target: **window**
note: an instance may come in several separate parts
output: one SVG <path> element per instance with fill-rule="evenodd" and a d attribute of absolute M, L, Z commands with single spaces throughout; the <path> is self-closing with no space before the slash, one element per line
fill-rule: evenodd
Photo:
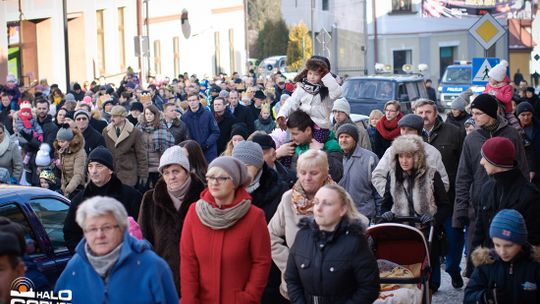
<path fill-rule="evenodd" d="M 392 0 L 392 13 L 411 13 L 412 11 L 412 0 Z"/>
<path fill-rule="evenodd" d="M 63 202 L 53 198 L 41 198 L 30 201 L 30 205 L 41 223 L 50 240 L 55 252 L 67 250 L 64 240 L 63 228 L 65 219 L 69 210 L 69 206 Z"/>
<path fill-rule="evenodd" d="M 322 10 L 324 11 L 328 11 L 329 9 L 329 0 L 322 0 Z"/>
<path fill-rule="evenodd" d="M 0 207 L 0 216 L 6 217 L 12 221 L 17 223 L 21 225 L 25 228 L 25 238 L 28 243 L 28 240 L 32 240 L 35 246 L 35 251 L 31 254 L 40 253 L 43 251 L 38 244 L 37 239 L 34 232 L 31 227 L 26 217 L 20 207 L 17 204 L 13 203 L 11 204 L 7 204 Z M 63 233 L 62 236 L 63 239 Z"/>
<path fill-rule="evenodd" d="M 234 39 L 234 29 L 230 28 L 232 29 L 229 29 L 229 44 L 230 64 L 230 72 L 232 75 L 232 72 L 236 70 L 236 60 L 235 56 Z"/>
<path fill-rule="evenodd" d="M 215 32 L 214 34 L 215 50 L 215 72 L 216 76 L 217 74 L 221 73 L 221 69 L 220 50 L 220 34 L 219 32 Z"/>
<path fill-rule="evenodd" d="M 124 20 L 125 17 L 124 12 L 124 7 L 120 7 L 122 8 L 118 8 L 118 37 L 119 55 L 120 71 L 124 71 L 126 67 L 125 50 L 125 41 Z"/>
<path fill-rule="evenodd" d="M 412 64 L 412 51 L 410 50 L 400 50 L 396 51 L 393 51 L 393 65 L 394 73 L 397 74 L 403 74 L 405 73 L 402 68 L 404 64 Z"/>
<path fill-rule="evenodd" d="M 104 21 L 103 10 L 97 10 L 96 13 L 96 17 L 97 39 L 97 59 L 98 71 L 101 77 L 105 75 L 105 45 L 104 40 L 105 42 L 104 35 Z"/>
<path fill-rule="evenodd" d="M 155 40 L 154 43 L 154 65 L 155 73 L 157 74 L 161 74 L 161 55 L 160 40 Z"/>
<path fill-rule="evenodd" d="M 450 47 L 440 47 L 440 77 L 442 78 L 444 72 L 449 65 L 453 64 L 456 51 L 456 47 L 452 46 Z"/>
<path fill-rule="evenodd" d="M 174 74 L 175 76 L 180 74 L 180 58 L 179 41 L 179 37 L 173 37 L 173 52 L 174 70 Z"/>

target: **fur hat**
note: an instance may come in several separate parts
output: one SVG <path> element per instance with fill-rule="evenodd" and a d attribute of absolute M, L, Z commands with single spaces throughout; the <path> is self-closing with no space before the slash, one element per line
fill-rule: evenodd
<path fill-rule="evenodd" d="M 507 74 L 508 62 L 505 60 L 501 60 L 500 62 L 491 69 L 489 70 L 488 75 L 491 79 L 492 78 L 497 81 L 500 82 L 504 80 Z"/>
<path fill-rule="evenodd" d="M 350 112 L 351 110 L 349 102 L 343 97 L 334 101 L 334 106 L 333 104 L 332 112 L 335 111 L 343 112 L 350 116 Z"/>
<path fill-rule="evenodd" d="M 523 216 L 517 211 L 513 209 L 503 209 L 496 214 L 492 221 L 489 230 L 490 239 L 495 237 L 512 242 L 516 244 L 523 245 L 527 243 L 527 228 Z"/>
<path fill-rule="evenodd" d="M 51 160 L 50 155 L 51 147 L 46 143 L 42 143 L 39 148 L 39 149 L 36 154 L 35 162 L 37 166 L 42 167 L 47 167 L 51 164 Z"/>
<path fill-rule="evenodd" d="M 397 159 L 400 153 L 409 153 L 413 154 L 414 162 L 414 169 L 421 169 L 426 167 L 426 157 L 423 138 L 417 135 L 408 134 L 399 136 L 392 142 L 391 148 L 394 156 L 392 158 L 394 161 L 394 166 L 399 166 Z"/>
<path fill-rule="evenodd" d="M 180 165 L 182 167 L 189 173 L 190 171 L 190 165 L 187 157 L 184 153 L 182 148 L 179 146 L 172 146 L 164 151 L 160 159 L 158 171 L 162 174 L 164 168 L 169 165 L 174 164 Z"/>

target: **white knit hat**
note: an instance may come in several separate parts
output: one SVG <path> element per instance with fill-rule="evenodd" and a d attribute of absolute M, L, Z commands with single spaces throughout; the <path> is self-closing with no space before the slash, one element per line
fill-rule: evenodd
<path fill-rule="evenodd" d="M 334 104 L 332 110 L 333 111 L 338 111 L 343 112 L 350 116 L 350 110 L 351 112 L 350 106 L 348 102 L 345 98 L 341 98 L 336 100 L 335 99 Z"/>
<path fill-rule="evenodd" d="M 36 154 L 35 162 L 37 166 L 42 167 L 46 167 L 50 165 L 51 163 L 50 151 L 51 151 L 50 145 L 46 143 L 42 143 L 39 149 Z"/>
<path fill-rule="evenodd" d="M 159 167 L 158 169 L 161 174 L 163 170 L 167 165 L 176 164 L 182 166 L 189 174 L 190 170 L 190 166 L 189 161 L 185 154 L 184 155 L 183 149 L 179 146 L 172 146 L 164 151 L 160 159 Z"/>
<path fill-rule="evenodd" d="M 505 60 L 501 60 L 499 64 L 495 65 L 488 73 L 488 76 L 499 82 L 503 81 L 506 75 L 508 66 L 508 62 Z"/>

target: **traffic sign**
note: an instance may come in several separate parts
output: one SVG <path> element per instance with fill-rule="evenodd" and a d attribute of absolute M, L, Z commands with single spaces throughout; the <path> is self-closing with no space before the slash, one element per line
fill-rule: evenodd
<path fill-rule="evenodd" d="M 480 85 L 484 85 L 488 83 L 489 78 L 488 73 L 491 68 L 500 62 L 500 58 L 472 58 L 472 84 Z"/>
<path fill-rule="evenodd" d="M 504 28 L 499 23 L 491 14 L 487 13 L 480 18 L 469 30 L 469 32 L 475 40 L 477 40 L 483 48 L 487 50 L 501 38 L 506 32 Z"/>

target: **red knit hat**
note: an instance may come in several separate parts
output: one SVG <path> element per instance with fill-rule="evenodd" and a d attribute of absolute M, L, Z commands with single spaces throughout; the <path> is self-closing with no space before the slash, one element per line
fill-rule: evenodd
<path fill-rule="evenodd" d="M 514 145 L 508 138 L 502 137 L 494 137 L 487 140 L 483 145 L 481 149 L 481 154 L 483 158 L 493 165 L 498 167 L 505 168 L 513 168 L 515 165 L 515 149 Z"/>

